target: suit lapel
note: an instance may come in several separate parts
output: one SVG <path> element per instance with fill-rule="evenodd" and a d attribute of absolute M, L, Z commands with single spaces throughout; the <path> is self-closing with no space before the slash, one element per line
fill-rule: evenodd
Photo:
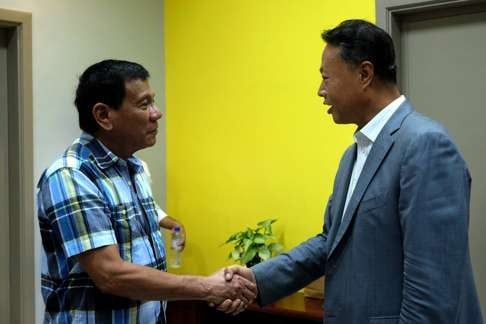
<path fill-rule="evenodd" d="M 377 171 L 393 144 L 394 140 L 392 135 L 399 129 L 403 120 L 412 110 L 410 103 L 406 100 L 393 115 L 387 123 L 376 140 L 368 156 L 355 188 L 347 207 L 345 214 L 342 218 L 342 224 L 339 226 L 330 251 L 327 257 L 330 257 L 345 234 L 355 216 L 357 207 L 358 207 L 369 184 L 375 176 Z M 349 182 L 348 177 L 343 196 L 341 196 L 340 206 L 344 206 Z M 335 217 L 341 217 L 343 209 L 343 207 L 340 207 L 340 213 Z"/>
<path fill-rule="evenodd" d="M 356 159 L 357 149 L 356 144 L 353 144 L 347 151 L 340 166 L 340 168 L 337 179 L 339 179 L 337 184 L 335 188 L 336 193 L 333 199 L 336 203 L 337 208 L 335 213 L 332 213 L 332 224 L 329 235 L 329 238 L 332 242 L 336 234 L 340 224 L 346 198 L 347 192 L 351 177 L 354 164 Z"/>

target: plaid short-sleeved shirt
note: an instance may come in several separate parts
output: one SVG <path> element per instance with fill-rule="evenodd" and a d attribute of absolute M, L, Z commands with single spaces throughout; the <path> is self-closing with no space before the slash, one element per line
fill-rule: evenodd
<path fill-rule="evenodd" d="M 165 323 L 164 315 L 165 303 L 157 301 L 139 301 L 102 293 L 94 284 L 87 273 L 83 271 L 74 256 L 89 250 L 109 245 L 117 245 L 122 259 L 128 262 L 151 267 L 164 271 L 166 267 L 166 257 L 162 238 L 157 222 L 157 206 L 153 199 L 147 176 L 140 160 L 134 157 L 124 160 L 117 157 L 100 142 L 89 134 L 83 133 L 65 152 L 62 157 L 43 173 L 38 185 L 38 216 L 44 251 L 41 284 L 43 296 L 46 306 L 44 323 Z"/>

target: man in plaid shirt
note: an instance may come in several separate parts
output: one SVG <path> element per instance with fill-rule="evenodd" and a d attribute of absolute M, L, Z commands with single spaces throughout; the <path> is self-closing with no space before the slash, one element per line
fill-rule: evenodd
<path fill-rule="evenodd" d="M 200 299 L 216 305 L 227 299 L 238 300 L 233 312 L 243 309 L 256 295 L 256 286 L 243 278 L 229 282 L 224 281 L 222 269 L 211 276 L 180 276 L 166 273 L 166 254 L 157 222 L 157 205 L 153 199 L 146 171 L 141 161 L 132 155 L 137 151 L 156 144 L 157 122 L 162 116 L 154 101 L 155 95 L 148 81 L 149 73 L 139 64 L 125 61 L 105 60 L 89 67 L 80 77 L 75 100 L 82 134 L 42 175 L 38 185 L 38 215 L 44 251 L 42 275 L 42 291 L 46 307 L 44 323 L 165 323 L 165 299 Z"/>

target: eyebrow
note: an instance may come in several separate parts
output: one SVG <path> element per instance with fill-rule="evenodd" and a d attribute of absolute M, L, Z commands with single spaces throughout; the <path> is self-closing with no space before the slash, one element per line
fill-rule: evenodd
<path fill-rule="evenodd" d="M 154 100 L 156 95 L 154 94 L 156 93 L 148 93 L 144 95 L 140 98 L 140 99 L 136 101 L 136 104 L 139 104 L 148 99 L 152 100 L 152 101 Z"/>

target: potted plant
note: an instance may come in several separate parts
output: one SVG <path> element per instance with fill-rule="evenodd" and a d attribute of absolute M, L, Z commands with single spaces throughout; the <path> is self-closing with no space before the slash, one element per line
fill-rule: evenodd
<path fill-rule="evenodd" d="M 248 228 L 245 230 L 237 232 L 231 235 L 225 243 L 226 244 L 234 244 L 234 249 L 229 254 L 228 258 L 247 266 L 250 267 L 262 261 L 264 261 L 277 254 L 282 250 L 283 246 L 277 242 L 275 237 L 272 232 L 272 224 L 278 220 L 276 219 L 267 219 L 257 223 L 257 228 Z"/>

